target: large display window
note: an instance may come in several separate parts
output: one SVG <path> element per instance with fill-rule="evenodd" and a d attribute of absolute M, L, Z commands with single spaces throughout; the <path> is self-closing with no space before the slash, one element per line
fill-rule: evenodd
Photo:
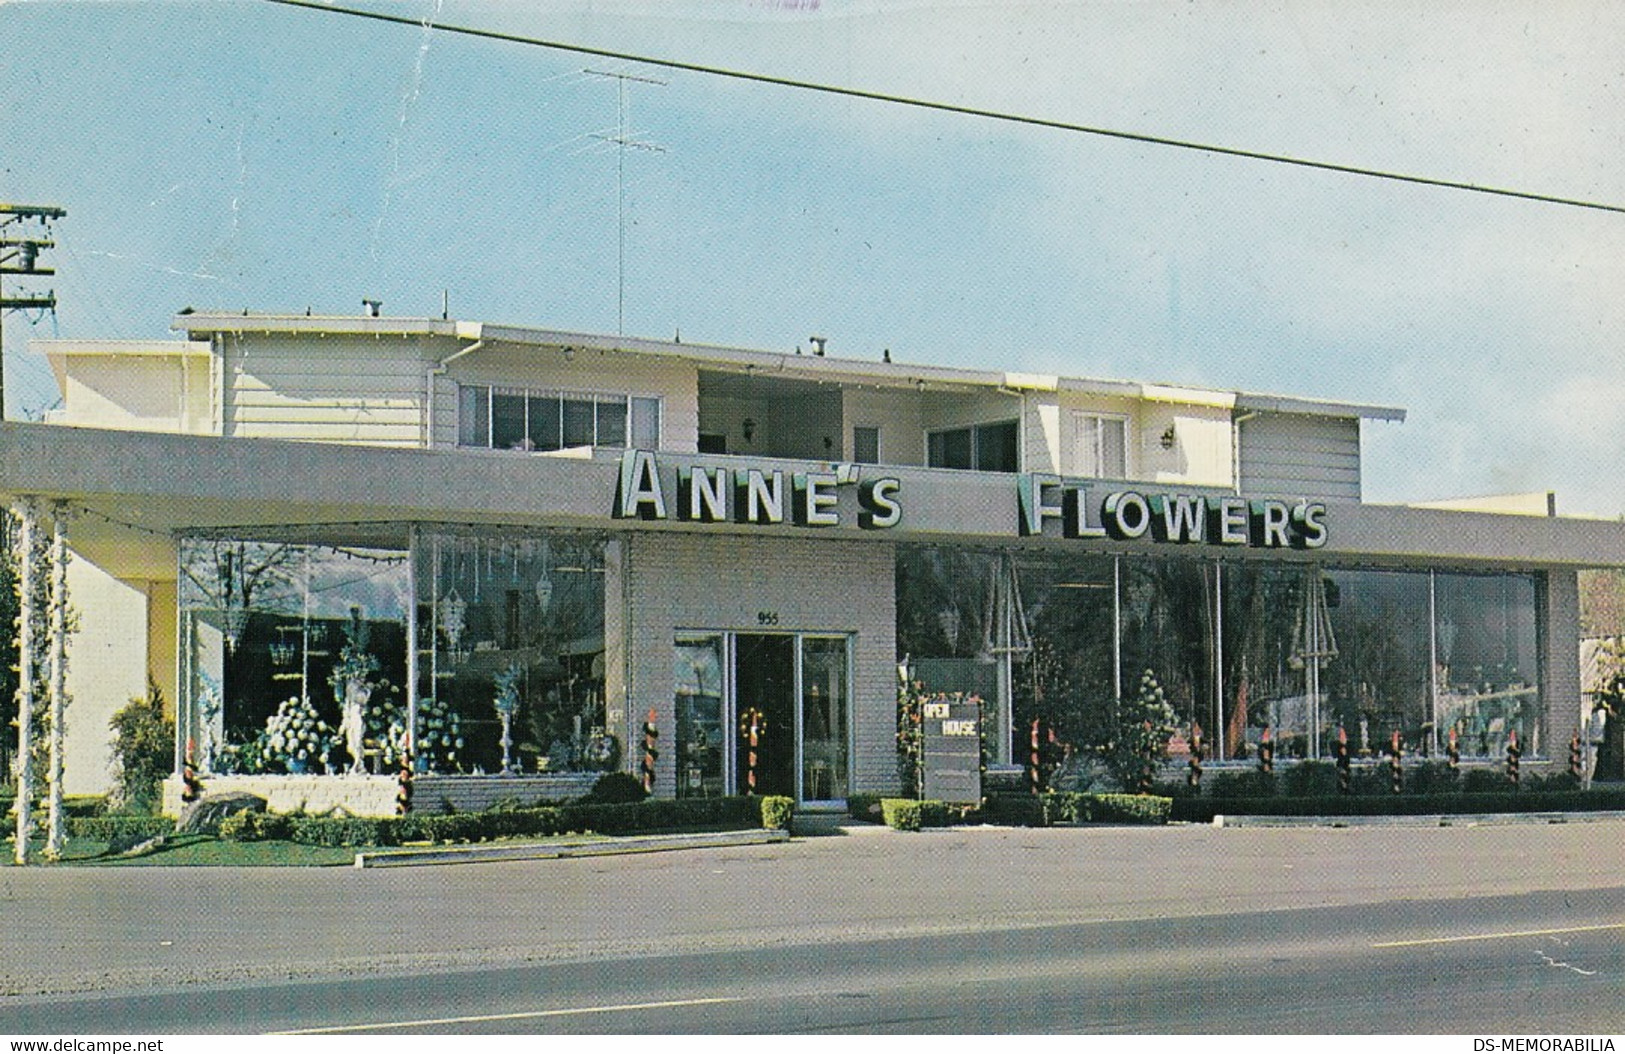
<path fill-rule="evenodd" d="M 418 771 L 479 774 L 609 769 L 619 766 L 621 745 L 606 729 L 604 706 L 604 540 L 560 532 L 386 526 L 286 528 L 273 536 L 191 536 L 180 543 L 181 715 L 177 765 L 188 755 L 205 772 L 257 774 L 373 774 L 394 771 L 410 755 Z"/>
<path fill-rule="evenodd" d="M 1281 757 L 1327 757 L 1342 729 L 1355 753 L 1381 753 L 1398 733 L 1404 752 L 1435 757 L 1454 743 L 1461 757 L 1500 756 L 1515 731 L 1527 756 L 1545 753 L 1545 709 L 1538 663 L 1539 583 L 1535 574 L 1348 567 L 1317 563 L 1095 553 L 1047 549 L 986 549 L 934 546 L 899 546 L 896 575 L 898 661 L 927 691 L 975 694 L 988 701 L 989 742 L 999 763 L 1019 758 L 1027 723 L 1038 718 L 1075 746 L 1101 743 L 1109 734 L 1116 699 L 1148 669 L 1156 676 L 1184 729 L 1200 724 L 1213 758 L 1252 757 L 1267 728 Z"/>

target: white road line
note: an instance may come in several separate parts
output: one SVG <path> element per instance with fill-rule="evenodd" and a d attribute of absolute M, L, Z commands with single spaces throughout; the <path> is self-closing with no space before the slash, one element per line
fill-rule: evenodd
<path fill-rule="evenodd" d="M 1589 926 L 1457 936 L 1376 943 L 1371 945 L 1373 949 L 1411 947 L 1427 945 L 1528 937 L 1557 935 L 1562 934 L 1625 929 L 1625 923 Z"/>
<path fill-rule="evenodd" d="M 316 1035 L 379 1030 L 535 1019 L 576 1015 L 595 1014 L 721 1004 L 741 1001 L 740 997 L 720 997 L 643 1003 L 571 1008 L 502 1014 L 467 1016 L 347 1025 L 337 1025 L 269 1033 L 269 1035 Z"/>

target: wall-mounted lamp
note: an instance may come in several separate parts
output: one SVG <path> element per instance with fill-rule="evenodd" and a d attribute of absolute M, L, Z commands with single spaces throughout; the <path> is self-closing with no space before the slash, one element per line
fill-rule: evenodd
<path fill-rule="evenodd" d="M 1176 433 L 1175 426 L 1171 424 L 1162 433 L 1160 439 L 1160 443 L 1163 449 L 1168 450 L 1172 450 L 1176 442 Z"/>
<path fill-rule="evenodd" d="M 563 347 L 563 357 L 568 362 L 573 361 L 575 357 L 575 349 L 569 346 Z"/>
<path fill-rule="evenodd" d="M 741 424 L 741 432 L 743 437 L 746 442 L 751 442 L 753 439 L 757 422 L 751 418 L 745 418 Z"/>
<path fill-rule="evenodd" d="M 374 318 L 379 317 L 382 301 L 380 300 L 363 298 L 362 303 L 369 316 Z"/>

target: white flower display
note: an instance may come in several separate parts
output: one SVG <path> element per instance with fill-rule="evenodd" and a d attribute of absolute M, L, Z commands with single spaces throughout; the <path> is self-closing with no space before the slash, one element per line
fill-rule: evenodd
<path fill-rule="evenodd" d="M 269 758 L 280 762 L 291 771 L 304 769 L 314 761 L 319 761 L 326 766 L 334 730 L 320 717 L 311 701 L 298 697 L 290 697 L 278 706 L 278 710 L 267 720 L 265 741 Z"/>

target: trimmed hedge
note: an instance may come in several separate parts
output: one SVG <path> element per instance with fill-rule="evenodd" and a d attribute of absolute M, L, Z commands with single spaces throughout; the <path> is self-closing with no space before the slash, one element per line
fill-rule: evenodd
<path fill-rule="evenodd" d="M 897 798 L 886 798 L 881 801 L 882 816 L 886 825 L 894 829 L 909 831 L 920 831 L 924 823 L 924 811 L 920 800 Z"/>
<path fill-rule="evenodd" d="M 794 799 L 786 796 L 767 796 L 760 799 L 760 820 L 762 828 L 770 830 L 789 830 L 792 824 L 795 805 Z"/>
<path fill-rule="evenodd" d="M 1625 809 L 1625 788 L 1595 788 L 1589 791 L 1544 791 L 1536 793 L 1492 792 L 1455 792 L 1431 794 L 1343 795 L 1336 794 L 1297 798 L 1277 797 L 1215 797 L 1175 799 L 1173 806 L 1173 819 L 1208 823 L 1217 815 L 1338 816 L 1375 815 L 1465 815 L 1479 813 L 1600 811 Z"/>
<path fill-rule="evenodd" d="M 573 833 L 623 834 L 701 826 L 765 826 L 768 799 L 753 796 L 697 799 L 650 799 L 633 803 L 605 804 L 580 803 L 524 808 L 500 808 L 481 812 L 438 814 L 414 813 L 399 817 L 376 818 L 292 816 L 291 840 L 307 844 L 338 847 L 367 846 L 392 846 L 413 842 L 475 842 L 507 837 L 537 837 Z M 777 817 L 783 807 L 775 807 Z"/>
<path fill-rule="evenodd" d="M 849 815 L 853 818 L 872 822 L 883 822 L 882 805 L 883 795 L 866 794 L 850 794 L 847 799 Z"/>
<path fill-rule="evenodd" d="M 996 795 L 988 799 L 984 814 L 990 822 L 1016 826 L 1036 827 L 1075 823 L 1105 823 L 1155 825 L 1166 824 L 1173 812 L 1174 800 L 1164 796 L 1096 793 L 1054 792 L 1038 796 L 1027 794 Z"/>

